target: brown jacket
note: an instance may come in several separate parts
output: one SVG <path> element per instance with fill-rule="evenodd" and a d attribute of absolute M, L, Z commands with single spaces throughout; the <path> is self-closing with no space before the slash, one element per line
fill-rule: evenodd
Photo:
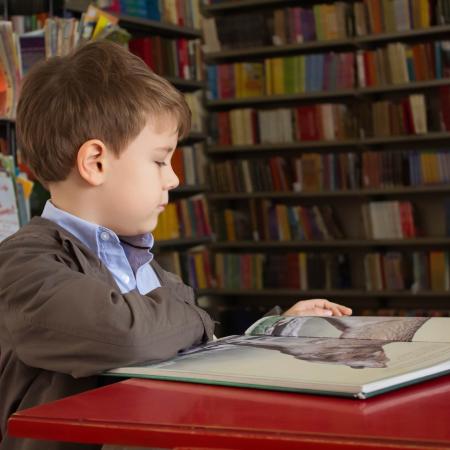
<path fill-rule="evenodd" d="M 163 270 L 156 263 L 152 263 L 162 285 L 145 296 L 136 290 L 122 295 L 109 271 L 94 254 L 72 235 L 52 222 L 36 217 L 18 232 L 0 244 L 0 428 L 3 439 L 0 450 L 56 450 L 98 448 L 98 446 L 85 446 L 9 438 L 6 434 L 7 419 L 13 412 L 97 387 L 106 379 L 96 375 L 107 369 L 146 361 L 172 358 L 180 350 L 212 338 L 213 324 L 207 313 L 195 305 L 193 290 L 182 283 L 179 277 Z"/>

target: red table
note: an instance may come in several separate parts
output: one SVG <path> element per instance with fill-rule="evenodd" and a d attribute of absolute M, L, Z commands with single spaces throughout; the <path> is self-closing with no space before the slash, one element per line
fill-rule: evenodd
<path fill-rule="evenodd" d="M 247 389 L 139 379 L 131 379 L 14 414 L 9 420 L 9 433 L 14 436 L 91 443 L 105 443 L 160 447 L 192 446 L 213 448 L 275 450 L 303 449 L 307 450 L 342 449 L 450 449 L 450 376 L 446 376 L 367 400 L 359 400 Z"/>

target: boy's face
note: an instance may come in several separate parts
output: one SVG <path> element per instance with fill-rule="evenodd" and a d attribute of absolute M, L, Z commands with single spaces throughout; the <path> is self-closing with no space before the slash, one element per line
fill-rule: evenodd
<path fill-rule="evenodd" d="M 172 168 L 171 161 L 178 139 L 178 134 L 175 119 L 169 116 L 156 122 L 149 120 L 141 132 L 118 157 L 110 155 L 103 195 L 104 202 L 103 207 L 104 225 L 113 230 L 119 235 L 127 236 L 147 233 L 153 231 L 157 224 L 159 214 L 163 211 L 168 202 L 168 191 L 178 186 L 179 180 Z"/>

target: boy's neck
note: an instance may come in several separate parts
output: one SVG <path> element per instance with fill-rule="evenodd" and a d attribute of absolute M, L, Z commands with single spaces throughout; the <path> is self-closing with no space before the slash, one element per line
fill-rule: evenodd
<path fill-rule="evenodd" d="M 78 217 L 84 220 L 95 224 L 102 225 L 99 215 L 98 203 L 95 201 L 94 194 L 87 189 L 77 185 L 77 183 L 69 179 L 59 182 L 49 184 L 50 196 L 50 201 L 56 208 Z"/>

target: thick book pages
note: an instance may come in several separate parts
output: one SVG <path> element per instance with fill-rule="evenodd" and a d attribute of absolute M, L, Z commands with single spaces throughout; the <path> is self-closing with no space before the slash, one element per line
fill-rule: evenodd
<path fill-rule="evenodd" d="M 256 322 L 241 336 L 229 336 L 189 350 L 170 360 L 152 364 L 120 368 L 109 371 L 108 375 L 127 376 L 246 387 L 354 397 L 362 399 L 418 382 L 450 372 L 450 318 L 396 317 L 298 317 L 268 316 Z"/>

